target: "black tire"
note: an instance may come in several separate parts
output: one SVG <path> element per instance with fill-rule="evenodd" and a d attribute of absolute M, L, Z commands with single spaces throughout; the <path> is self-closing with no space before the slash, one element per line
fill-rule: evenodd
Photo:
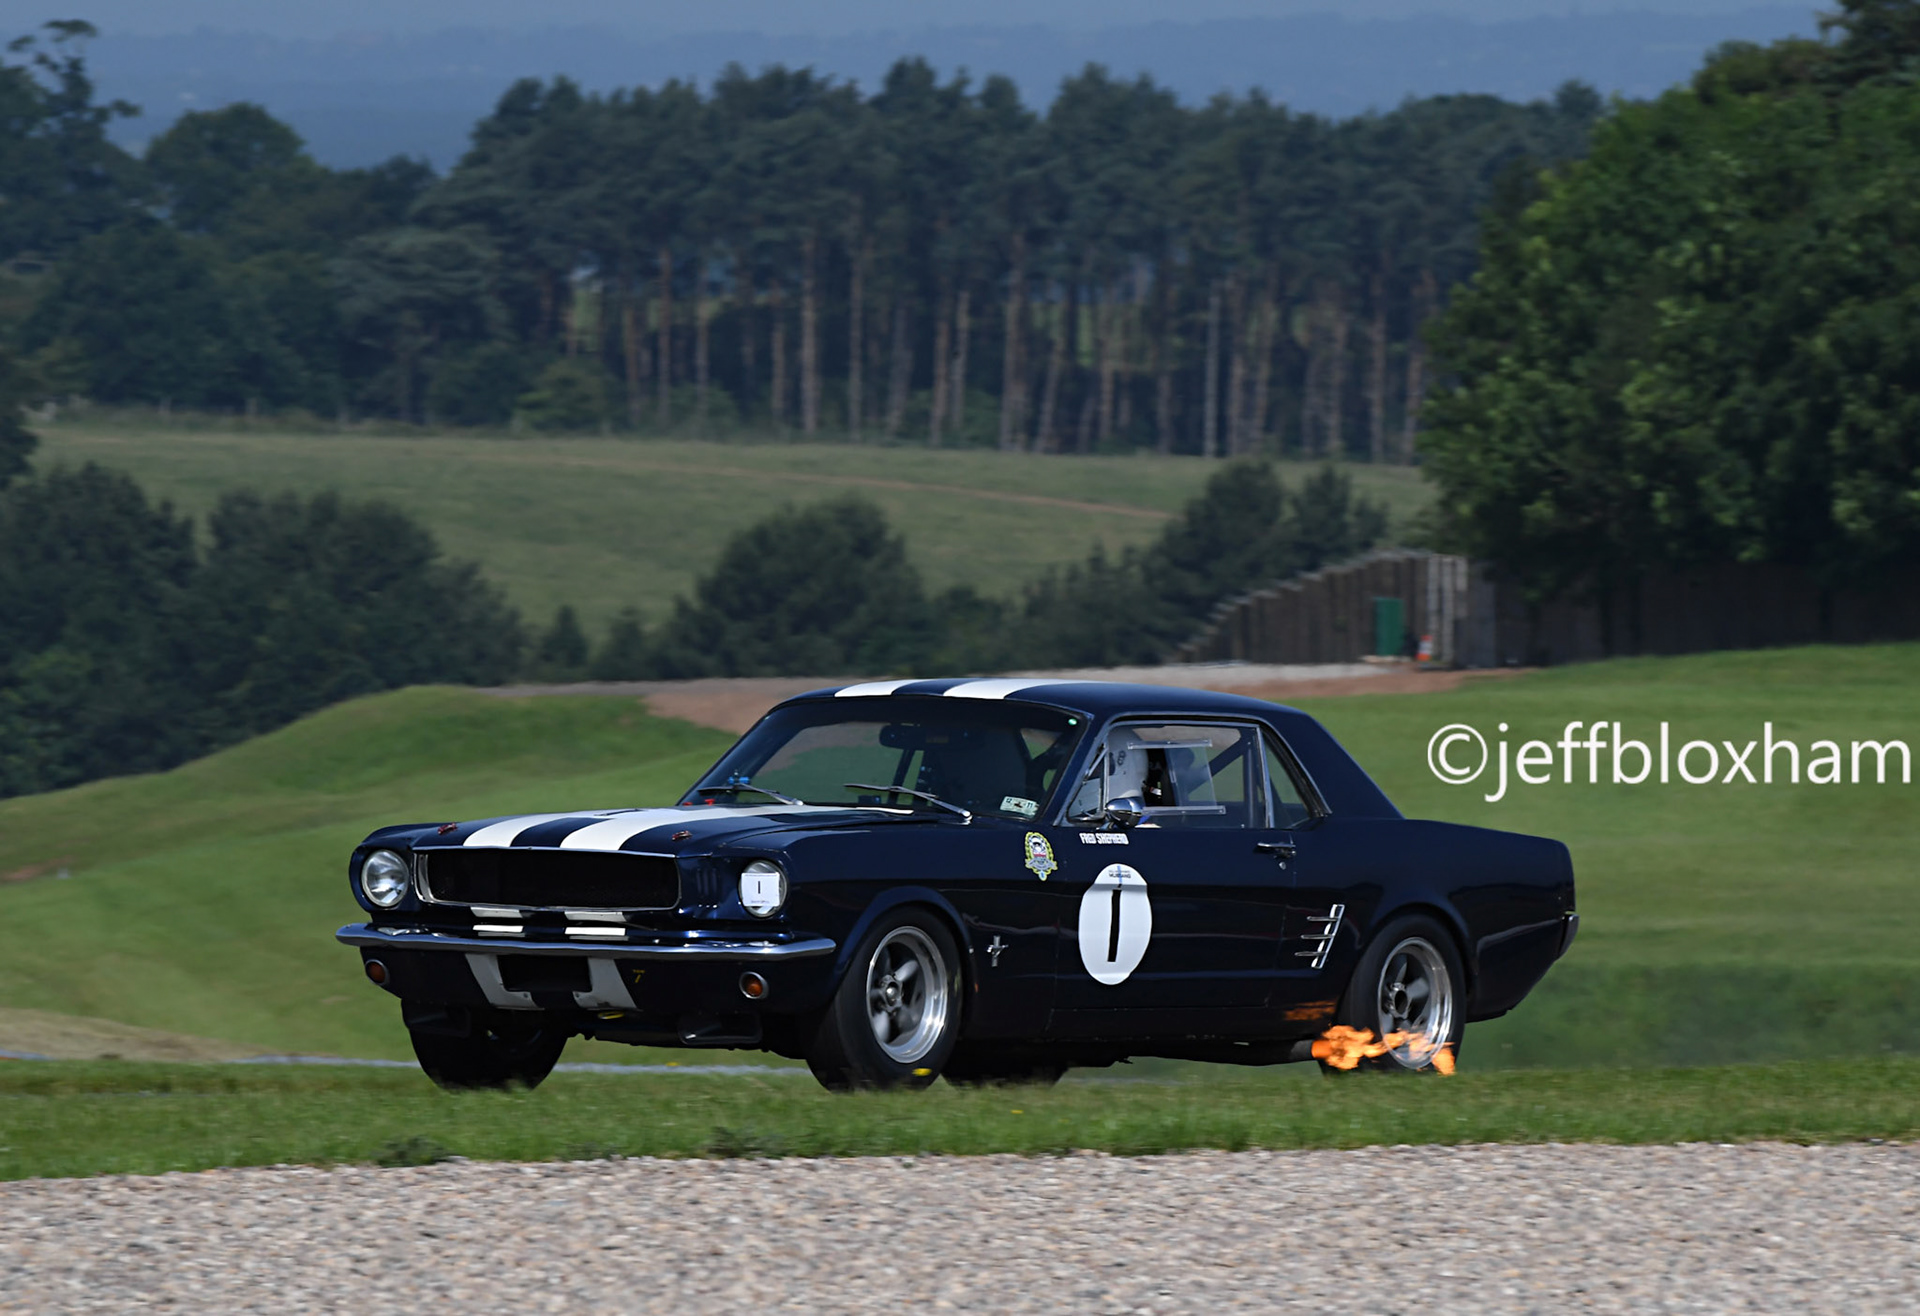
<path fill-rule="evenodd" d="M 446 1090 L 502 1089 L 517 1085 L 527 1088 L 539 1086 L 558 1061 L 569 1035 L 537 1017 L 516 1018 L 504 1012 L 489 1018 L 476 1012 L 472 1034 L 466 1037 L 409 1030 L 415 1054 L 423 1071 L 438 1085 Z"/>
<path fill-rule="evenodd" d="M 1049 1087 L 1058 1083 L 1068 1068 L 1065 1063 L 1049 1059 L 1035 1053 L 1012 1048 L 996 1048 L 989 1044 L 960 1043 L 955 1049 L 941 1072 L 949 1083 L 963 1087 L 1012 1086 L 1017 1085 Z"/>
<path fill-rule="evenodd" d="M 1321 1071 L 1332 1076 L 1355 1072 L 1436 1073 L 1435 1060 L 1444 1047 L 1456 1059 L 1462 1044 L 1465 1022 L 1465 970 L 1453 936 L 1434 919 L 1418 914 L 1394 920 L 1375 937 L 1357 964 L 1334 1017 L 1337 1024 L 1370 1032 L 1376 1040 L 1396 1031 L 1417 1033 L 1430 1039 L 1426 1044 L 1409 1044 L 1379 1056 L 1360 1059 L 1357 1066 L 1341 1068 L 1321 1059 Z"/>
<path fill-rule="evenodd" d="M 823 1013 L 806 1055 L 809 1068 L 824 1086 L 837 1091 L 866 1088 L 925 1088 L 939 1075 L 953 1051 L 960 1031 L 962 1002 L 961 964 L 957 946 L 942 919 L 923 908 L 905 908 L 881 917 L 860 941 L 841 984 Z"/>

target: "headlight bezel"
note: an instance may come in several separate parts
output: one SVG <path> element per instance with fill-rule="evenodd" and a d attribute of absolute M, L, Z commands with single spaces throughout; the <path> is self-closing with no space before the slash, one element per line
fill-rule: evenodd
<path fill-rule="evenodd" d="M 362 861 L 358 882 L 361 893 L 370 904 L 380 910 L 393 910 L 404 902 L 412 887 L 412 869 L 405 857 L 395 850 L 384 848 L 371 851 Z M 375 884 L 376 870 L 381 882 L 380 893 L 376 894 Z"/>
<path fill-rule="evenodd" d="M 741 870 L 738 881 L 738 896 L 741 904 L 748 914 L 759 919 L 773 918 L 783 910 L 788 899 L 790 884 L 784 867 L 774 860 L 762 858 L 747 863 Z M 771 879 L 771 891 L 767 884 Z"/>

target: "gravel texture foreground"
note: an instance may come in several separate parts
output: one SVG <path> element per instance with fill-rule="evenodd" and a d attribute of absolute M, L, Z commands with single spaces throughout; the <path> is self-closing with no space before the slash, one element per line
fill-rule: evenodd
<path fill-rule="evenodd" d="M 186 1310 L 589 1311 L 905 1310 L 1191 1312 L 1288 1308 L 1361 1312 L 1768 1311 L 1910 1311 L 1920 1308 L 1920 1149 L 1908 1146 L 1546 1146 L 1202 1154 L 1133 1159 L 1102 1156 L 668 1162 L 638 1160 L 529 1165 L 458 1163 L 418 1169 L 270 1169 L 0 1184 L 0 1310 L 87 1312 L 169 1304 Z"/>

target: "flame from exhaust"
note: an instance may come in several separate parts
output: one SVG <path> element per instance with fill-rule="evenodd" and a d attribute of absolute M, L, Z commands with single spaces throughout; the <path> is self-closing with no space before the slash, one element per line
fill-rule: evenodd
<path fill-rule="evenodd" d="M 1451 1075 L 1455 1069 L 1455 1059 L 1450 1045 L 1437 1044 L 1424 1033 L 1390 1032 L 1376 1038 L 1372 1030 L 1334 1025 L 1312 1044 L 1311 1055 L 1338 1070 L 1353 1070 L 1364 1060 L 1379 1058 L 1404 1047 L 1409 1049 L 1414 1069 L 1428 1064 L 1441 1075 Z"/>

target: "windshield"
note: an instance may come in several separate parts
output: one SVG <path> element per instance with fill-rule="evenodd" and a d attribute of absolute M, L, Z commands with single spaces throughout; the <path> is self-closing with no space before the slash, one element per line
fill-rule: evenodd
<path fill-rule="evenodd" d="M 939 806 L 887 788 L 918 791 L 973 813 L 1028 820 L 1043 813 L 1086 720 L 1064 712 L 1002 701 L 898 697 L 813 701 L 779 709 L 748 733 L 684 799 L 687 804 L 710 802 L 769 804 L 771 791 L 808 803 L 924 810 Z"/>

